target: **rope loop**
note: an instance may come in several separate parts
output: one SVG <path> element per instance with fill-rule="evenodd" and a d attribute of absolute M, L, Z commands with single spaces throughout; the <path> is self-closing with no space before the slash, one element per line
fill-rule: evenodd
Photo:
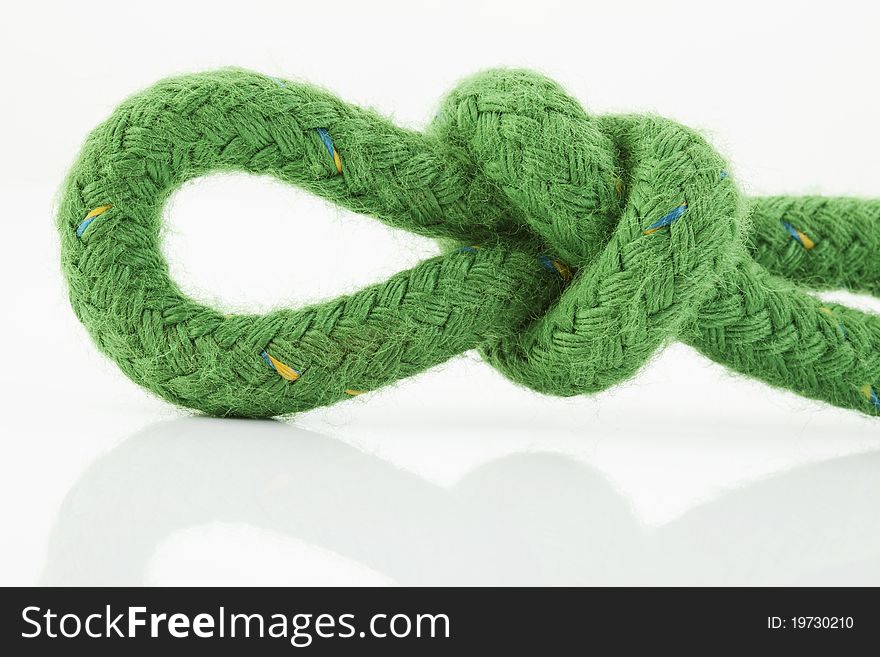
<path fill-rule="evenodd" d="M 476 348 L 508 378 L 546 394 L 573 395 L 601 391 L 634 375 L 664 343 L 677 338 L 738 371 L 810 397 L 871 414 L 880 414 L 880 323 L 873 315 L 819 301 L 800 286 L 880 292 L 880 266 L 875 253 L 862 249 L 865 234 L 880 229 L 880 201 L 815 197 L 745 198 L 738 189 L 727 163 L 699 134 L 672 121 L 649 115 L 593 116 L 554 82 L 531 71 L 500 69 L 479 73 L 452 89 L 424 133 L 409 131 L 313 86 L 233 69 L 167 79 L 125 101 L 88 139 L 65 184 L 58 217 L 63 263 L 73 308 L 98 345 L 132 379 L 171 402 L 216 415 L 273 416 L 311 409 L 365 393 Z M 227 170 L 267 174 L 393 226 L 440 239 L 445 252 L 380 284 L 314 306 L 230 317 L 184 296 L 171 278 L 160 250 L 163 207 L 172 193 L 190 178 Z"/>

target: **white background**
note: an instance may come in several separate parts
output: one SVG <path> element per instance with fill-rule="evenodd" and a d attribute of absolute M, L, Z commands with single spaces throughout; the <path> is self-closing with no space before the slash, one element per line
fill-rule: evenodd
<path fill-rule="evenodd" d="M 747 193 L 880 194 L 877 10 L 869 3 L 761 3 L 511 2 L 374 3 L 166 2 L 10 3 L 0 26 L 3 90 L 0 105 L 0 193 L 3 203 L 0 417 L 0 584 L 69 583 L 151 584 L 594 583 L 880 583 L 880 423 L 738 377 L 678 344 L 664 350 L 633 381 L 595 397 L 559 400 L 518 389 L 471 354 L 387 389 L 282 422 L 194 418 L 141 391 L 96 351 L 69 308 L 59 267 L 54 220 L 55 194 L 85 135 L 124 97 L 167 75 L 233 65 L 321 84 L 351 102 L 372 106 L 405 126 L 420 127 L 433 115 L 438 98 L 462 76 L 493 65 L 531 66 L 559 80 L 593 112 L 654 111 L 701 129 L 734 164 L 732 173 Z M 197 180 L 178 192 L 168 210 L 165 248 L 176 278 L 198 299 L 236 310 L 317 301 L 379 280 L 437 251 L 430 241 L 386 228 L 268 179 L 228 176 Z M 876 300 L 837 295 L 864 308 L 880 309 Z M 285 251 L 286 257 L 266 257 L 266 242 Z"/>

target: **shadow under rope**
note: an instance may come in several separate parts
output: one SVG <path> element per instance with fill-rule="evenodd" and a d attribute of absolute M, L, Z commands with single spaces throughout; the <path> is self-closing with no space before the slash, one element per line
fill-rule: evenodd
<path fill-rule="evenodd" d="M 880 452 L 845 457 L 805 466 L 731 491 L 658 528 L 644 527 L 633 514 L 628 503 L 599 472 L 565 455 L 529 452 L 507 456 L 476 468 L 452 488 L 442 487 L 337 440 L 278 422 L 189 418 L 156 424 L 138 433 L 91 465 L 66 497 L 50 536 L 44 585 L 142 585 L 150 559 L 161 543 L 175 532 L 212 522 L 232 522 L 265 529 L 326 549 L 364 565 L 402 584 L 528 585 L 880 583 Z"/>

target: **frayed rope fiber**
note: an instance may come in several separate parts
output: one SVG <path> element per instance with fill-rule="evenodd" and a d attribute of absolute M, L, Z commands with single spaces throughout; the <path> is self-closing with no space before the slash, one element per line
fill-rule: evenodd
<path fill-rule="evenodd" d="M 510 379 L 548 395 L 575 395 L 599 391 L 632 377 L 661 346 L 676 338 L 735 370 L 811 398 L 874 415 L 880 414 L 880 317 L 819 300 L 805 291 L 836 288 L 880 294 L 880 200 L 815 197 L 743 197 L 722 158 L 696 132 L 656 116 L 590 116 L 553 81 L 526 70 L 492 70 L 463 81 L 447 97 L 425 133 L 407 130 L 312 86 L 235 69 L 167 79 L 127 100 L 90 135 L 65 184 L 58 217 L 63 263 L 73 308 L 98 345 L 133 380 L 171 402 L 215 415 L 276 416 L 331 404 L 410 376 L 473 348 Z M 381 283 L 318 305 L 257 315 L 228 315 L 187 298 L 171 278 L 160 248 L 163 208 L 170 195 L 187 180 L 221 170 L 268 174 L 392 226 L 440 239 L 445 252 Z"/>

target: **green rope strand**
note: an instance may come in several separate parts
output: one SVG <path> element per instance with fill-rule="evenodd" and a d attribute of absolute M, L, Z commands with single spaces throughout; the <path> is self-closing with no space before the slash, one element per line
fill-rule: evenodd
<path fill-rule="evenodd" d="M 58 218 L 63 264 L 74 310 L 101 349 L 135 381 L 169 401 L 215 415 L 273 416 L 311 409 L 386 385 L 474 348 L 512 380 L 547 394 L 573 395 L 599 391 L 631 377 L 665 343 L 678 338 L 737 371 L 812 398 L 875 415 L 880 414 L 880 322 L 876 316 L 817 300 L 804 290 L 842 288 L 880 295 L 880 258 L 876 258 L 880 201 L 821 197 L 744 199 L 729 173 L 729 166 L 696 132 L 653 115 L 591 117 L 554 82 L 529 71 L 493 70 L 463 81 L 447 97 L 425 133 L 409 131 L 312 86 L 232 69 L 167 79 L 127 100 L 91 134 L 66 181 Z M 396 227 L 439 239 L 445 252 L 380 284 L 318 305 L 257 315 L 228 316 L 185 297 L 171 278 L 160 250 L 161 212 L 170 195 L 186 181 L 218 170 L 267 174 Z"/>
<path fill-rule="evenodd" d="M 754 228 L 751 237 L 750 251 L 755 259 L 772 273 L 806 285 L 816 290 L 843 289 L 880 296 L 880 257 L 877 237 L 880 233 L 880 200 L 816 196 L 796 197 L 781 196 L 752 199 L 750 217 Z M 808 250 L 803 248 L 785 232 L 778 229 L 786 224 L 798 228 L 815 242 L 814 248 Z"/>

